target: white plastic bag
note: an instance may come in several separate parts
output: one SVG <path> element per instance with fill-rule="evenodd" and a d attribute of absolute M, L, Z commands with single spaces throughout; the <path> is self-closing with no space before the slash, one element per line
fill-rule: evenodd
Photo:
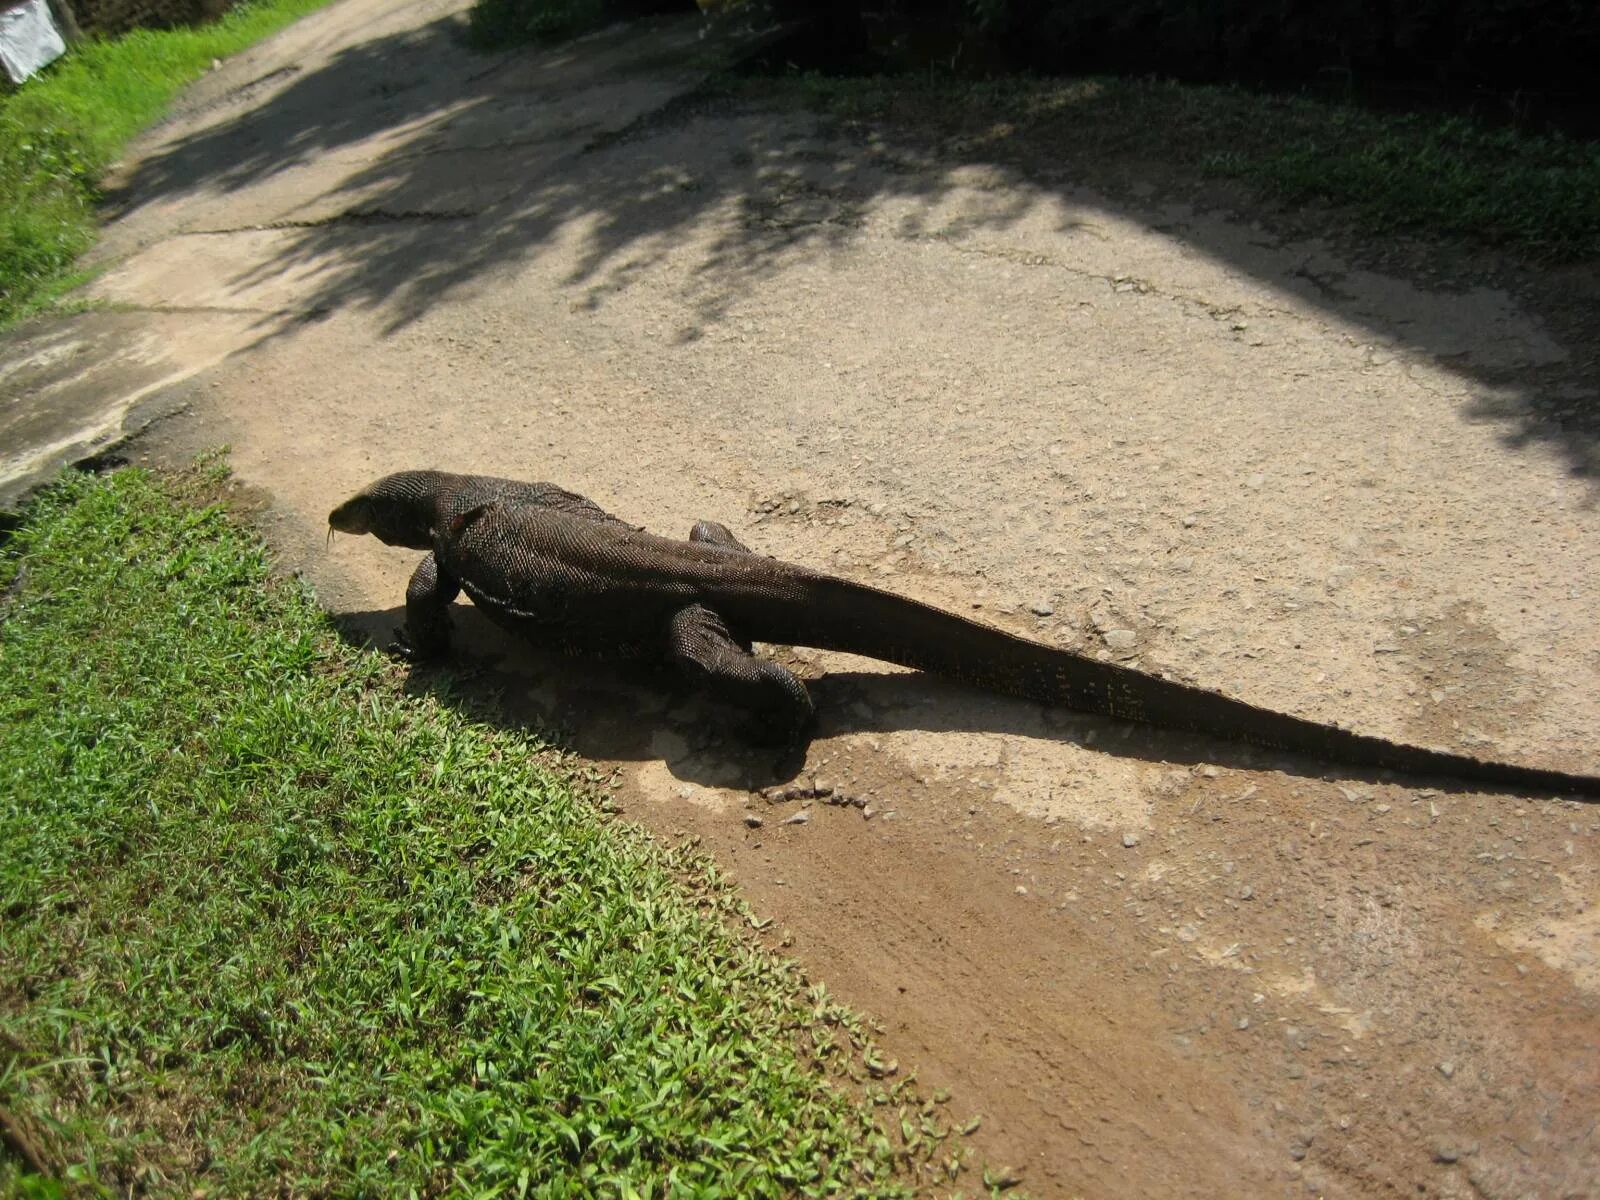
<path fill-rule="evenodd" d="M 45 0 L 22 0 L 0 12 L 0 66 L 13 84 L 19 84 L 64 53 L 65 44 Z"/>

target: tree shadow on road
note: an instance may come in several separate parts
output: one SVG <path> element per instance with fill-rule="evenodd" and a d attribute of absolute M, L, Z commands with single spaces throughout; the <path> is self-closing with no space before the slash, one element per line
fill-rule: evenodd
<path fill-rule="evenodd" d="M 911 209 L 897 235 L 912 240 L 998 239 L 1044 204 L 1054 204 L 1062 227 L 1103 214 L 1139 222 L 1344 323 L 1364 329 L 1380 353 L 1419 354 L 1478 385 L 1462 419 L 1494 422 L 1513 447 L 1548 442 L 1580 475 L 1600 471 L 1600 338 L 1591 316 L 1600 294 L 1593 272 L 1537 273 L 1499 262 L 1492 281 L 1545 323 L 1546 345 L 1483 338 L 1505 298 L 1474 284 L 1488 270 L 1481 257 L 1412 246 L 1366 271 L 1349 264 L 1379 253 L 1358 237 L 1338 247 L 1297 241 L 1325 218 L 1261 204 L 1107 145 L 1062 141 L 1062 132 L 1113 120 L 1092 87 L 1037 129 L 982 125 L 982 112 L 928 123 L 890 117 L 858 121 L 821 117 L 795 103 L 762 104 L 759 89 L 691 86 L 760 38 L 746 30 L 706 40 L 695 18 L 662 18 L 610 29 L 559 48 L 480 58 L 460 45 L 459 18 L 448 18 L 345 49 L 319 68 L 292 74 L 265 100 L 178 140 L 139 164 L 115 200 L 127 209 L 207 188 L 240 193 L 343 162 L 322 193 L 265 223 L 282 239 L 275 257 L 232 281 L 241 290 L 300 271 L 304 278 L 298 318 L 352 308 L 374 310 L 394 332 L 483 283 L 544 257 L 556 262 L 575 309 L 600 309 L 670 258 L 687 314 L 675 336 L 690 341 L 725 319 L 739 298 L 780 271 L 855 248 L 869 216 L 889 204 Z M 1206 215 L 1208 204 L 1250 212 L 1251 224 Z M 989 174 L 977 204 L 970 186 L 974 171 Z M 958 213 L 941 204 L 961 187 L 968 190 Z"/>

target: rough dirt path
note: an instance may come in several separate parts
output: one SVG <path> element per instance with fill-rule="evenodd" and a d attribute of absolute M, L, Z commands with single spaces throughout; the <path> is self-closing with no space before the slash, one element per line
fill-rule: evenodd
<path fill-rule="evenodd" d="M 1397 737 L 1567 769 L 1600 771 L 1600 528 L 1583 440 L 1540 418 L 1542 399 L 1592 404 L 1573 346 L 1509 291 L 1481 284 L 1434 288 L 1178 197 L 1111 200 L 1061 165 L 1035 173 L 830 129 L 811 115 L 682 98 L 722 50 L 684 23 L 608 32 L 559 51 L 483 60 L 452 41 L 453 1 L 397 5 L 348 0 L 213 75 L 187 111 L 130 156 L 98 294 L 163 323 L 174 346 L 220 337 L 231 357 L 167 393 L 190 407 L 165 433 L 176 444 L 231 442 L 241 480 L 269 494 L 268 533 L 334 609 L 379 637 L 393 624 L 412 557 L 362 540 L 324 546 L 324 513 L 374 474 L 425 464 L 557 481 L 663 533 L 719 517 L 756 548 L 961 608 L 1026 634 L 1120 657 L 1261 703 Z M 801 779 L 865 800 L 869 808 L 752 796 L 775 779 L 760 758 L 723 744 L 706 709 L 657 681 L 519 651 L 464 613 L 464 644 L 485 686 L 505 686 L 514 716 L 557 722 L 580 751 L 618 766 L 628 814 L 665 833 L 701 835 L 815 978 L 884 1023 L 889 1053 L 983 1117 L 981 1152 L 1019 1167 L 1035 1196 L 1586 1196 L 1600 1174 L 1600 809 L 1348 778 L 979 695 L 839 656 L 786 657 L 818 683 L 824 727 Z"/>

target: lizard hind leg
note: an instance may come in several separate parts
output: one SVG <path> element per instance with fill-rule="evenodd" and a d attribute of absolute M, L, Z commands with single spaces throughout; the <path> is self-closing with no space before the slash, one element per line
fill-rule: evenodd
<path fill-rule="evenodd" d="M 723 523 L 703 519 L 696 522 L 690 532 L 688 540 L 692 543 L 711 545 L 716 546 L 742 554 L 753 554 Z M 752 645 L 750 641 L 740 638 L 735 638 L 735 643 L 747 654 L 752 653 Z"/>
<path fill-rule="evenodd" d="M 738 540 L 726 526 L 718 522 L 699 519 L 691 529 L 688 540 L 692 542 L 721 546 L 728 549 L 744 553 L 751 553 L 748 547 Z"/>
<path fill-rule="evenodd" d="M 697 603 L 679 610 L 670 621 L 667 633 L 667 655 L 693 682 L 718 699 L 748 712 L 759 740 L 792 744 L 803 742 L 814 720 L 814 706 L 802 681 L 780 665 L 758 659 L 735 640 L 715 612 Z"/>

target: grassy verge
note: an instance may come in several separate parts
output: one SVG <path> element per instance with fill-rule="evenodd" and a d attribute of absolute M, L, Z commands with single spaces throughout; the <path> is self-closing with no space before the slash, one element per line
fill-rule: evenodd
<path fill-rule="evenodd" d="M 75 258 L 94 241 L 99 178 L 128 140 L 160 116 L 180 90 L 211 67 L 213 60 L 230 55 L 329 2 L 325 0 L 248 0 L 216 22 L 202 27 L 136 31 L 115 39 L 87 41 L 13 94 L 0 96 L 0 328 L 41 305 L 64 287 Z"/>
<path fill-rule="evenodd" d="M 888 121 L 943 138 L 956 153 L 1067 169 L 1122 160 L 1240 180 L 1283 202 L 1341 207 L 1373 233 L 1396 231 L 1506 247 L 1534 261 L 1561 263 L 1600 259 L 1600 144 L 1489 128 L 1462 118 L 1427 114 L 1385 115 L 1346 105 L 1292 97 L 1263 96 L 1238 89 L 1131 79 L 1048 80 L 1019 77 L 980 83 L 918 76 L 852 79 L 798 74 L 740 80 L 738 90 L 757 97 L 777 88 L 844 119 Z"/>
<path fill-rule="evenodd" d="M 302 589 L 270 578 L 262 548 L 205 501 L 217 479 L 200 473 L 166 481 L 129 470 L 109 477 L 72 476 L 42 495 L 0 553 L 0 1194 L 115 1191 L 163 1194 L 762 1196 L 899 1193 L 957 1157 L 931 1104 L 916 1106 L 905 1084 L 869 1097 L 896 1128 L 892 1142 L 828 1075 L 882 1073 L 850 1018 L 730 929 L 737 903 L 686 850 L 668 850 L 602 815 L 574 782 L 574 765 L 525 735 L 469 720 L 453 705 L 406 696 L 394 665 L 342 643 Z"/>

